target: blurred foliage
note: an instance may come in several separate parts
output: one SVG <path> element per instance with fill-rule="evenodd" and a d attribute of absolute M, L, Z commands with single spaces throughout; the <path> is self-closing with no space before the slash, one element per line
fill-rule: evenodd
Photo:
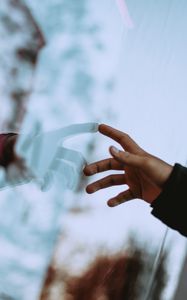
<path fill-rule="evenodd" d="M 81 274 L 74 276 L 67 271 L 67 268 L 63 270 L 63 268 L 59 269 L 52 265 L 49 267 L 40 300 L 53 300 L 57 299 L 61 300 L 122 300 L 126 299 L 131 300 L 143 300 L 147 291 L 150 287 L 149 285 L 150 275 L 153 271 L 153 262 L 156 255 L 156 251 L 149 251 L 147 247 L 144 248 L 137 245 L 134 239 L 130 239 L 128 250 L 120 251 L 112 255 L 107 249 L 99 251 L 98 255 L 92 261 Z M 165 251 L 161 256 L 157 266 L 153 285 L 150 294 L 150 300 L 161 300 L 164 289 L 167 283 L 167 274 L 166 270 L 167 254 Z M 56 299 L 54 296 L 53 291 L 56 290 Z"/>
<path fill-rule="evenodd" d="M 1 127 L 6 130 L 17 130 L 19 129 L 25 113 L 29 92 L 30 94 L 33 78 L 33 70 L 35 69 L 38 55 L 40 50 L 44 45 L 45 42 L 42 34 L 30 11 L 22 0 L 1 0 L 0 13 L 0 36 L 2 41 L 0 51 L 1 60 L 0 61 L 0 74 L 2 79 L 0 80 L 1 96 L 2 96 L 1 100 L 2 114 L 0 117 Z"/>

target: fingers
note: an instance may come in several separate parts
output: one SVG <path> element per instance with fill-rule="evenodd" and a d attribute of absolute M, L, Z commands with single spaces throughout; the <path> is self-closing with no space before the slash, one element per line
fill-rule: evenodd
<path fill-rule="evenodd" d="M 126 184 L 125 177 L 125 175 L 123 174 L 114 174 L 103 178 L 87 186 L 86 191 L 90 194 L 95 192 L 101 189 L 102 189 L 113 186 L 118 185 Z"/>
<path fill-rule="evenodd" d="M 112 139 L 119 143 L 122 147 L 128 151 L 135 153 L 138 153 L 143 150 L 138 146 L 132 138 L 125 133 L 111 127 L 107 125 L 103 124 L 99 125 L 99 132 L 106 136 L 107 136 Z"/>
<path fill-rule="evenodd" d="M 104 171 L 113 170 L 123 170 L 123 165 L 117 161 L 113 158 L 107 158 L 109 159 L 102 160 L 91 164 L 86 166 L 83 171 L 86 176 L 88 176 L 96 174 Z"/>
<path fill-rule="evenodd" d="M 125 151 L 121 151 L 115 147 L 113 146 L 112 145 L 109 149 L 110 152 L 113 157 L 120 163 L 125 165 L 125 164 L 130 166 L 137 167 L 142 167 L 144 165 L 144 161 L 145 161 L 144 157 L 139 155 L 133 154 Z"/>
<path fill-rule="evenodd" d="M 130 200 L 136 199 L 135 198 L 133 194 L 130 189 L 127 190 L 119 194 L 113 198 L 112 198 L 107 202 L 108 206 L 113 207 L 114 207 Z"/>

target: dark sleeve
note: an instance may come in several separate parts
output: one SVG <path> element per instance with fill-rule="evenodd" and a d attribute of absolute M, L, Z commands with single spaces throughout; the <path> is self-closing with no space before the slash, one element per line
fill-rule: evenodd
<path fill-rule="evenodd" d="M 16 139 L 14 138 L 18 135 L 14 133 L 8 133 L 6 134 L 0 134 L 0 166 L 2 166 L 6 168 L 10 163 L 14 161 L 14 147 Z"/>
<path fill-rule="evenodd" d="M 171 174 L 164 186 L 163 190 L 159 196 L 155 199 L 151 205 L 153 207 L 152 214 L 159 219 L 164 223 L 173 229 L 179 231 L 182 235 L 187 236 L 187 168 L 182 166 L 179 164 L 175 164 Z"/>

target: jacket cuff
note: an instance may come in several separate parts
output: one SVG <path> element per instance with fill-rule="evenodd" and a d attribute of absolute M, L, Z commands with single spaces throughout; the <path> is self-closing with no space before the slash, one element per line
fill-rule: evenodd
<path fill-rule="evenodd" d="M 14 161 L 14 149 L 15 141 L 12 141 L 10 138 L 17 135 L 18 134 L 13 133 L 10 133 L 6 134 L 0 134 L 0 166 L 2 166 L 6 168 L 8 165 Z"/>
<path fill-rule="evenodd" d="M 164 186 L 163 190 L 159 196 L 155 199 L 151 205 L 153 207 L 152 214 L 163 222 L 170 227 L 180 232 L 187 237 L 186 207 L 187 197 L 187 169 L 180 164 L 176 163 L 169 177 Z"/>

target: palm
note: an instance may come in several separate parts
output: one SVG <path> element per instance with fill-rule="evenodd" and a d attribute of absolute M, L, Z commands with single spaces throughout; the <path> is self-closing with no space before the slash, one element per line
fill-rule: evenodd
<path fill-rule="evenodd" d="M 134 196 L 134 198 L 144 199 L 146 201 L 150 203 L 160 194 L 161 190 L 161 189 L 154 184 L 148 177 L 145 173 L 137 168 L 131 167 L 127 167 L 125 168 L 125 172 L 126 184 L 128 185 Z"/>

